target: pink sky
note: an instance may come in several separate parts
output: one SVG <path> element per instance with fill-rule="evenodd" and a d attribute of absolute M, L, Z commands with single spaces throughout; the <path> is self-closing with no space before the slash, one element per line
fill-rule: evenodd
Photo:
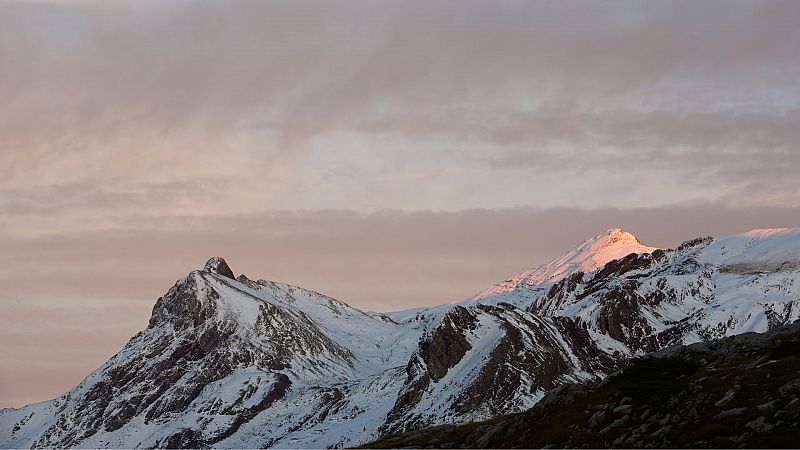
<path fill-rule="evenodd" d="M 215 254 L 225 256 L 236 273 L 302 285 L 368 310 L 390 310 L 460 300 L 510 275 L 542 263 L 607 228 L 622 227 L 654 246 L 673 246 L 694 236 L 732 234 L 758 227 L 800 226 L 800 126 L 800 3 L 791 1 L 617 2 L 613 4 L 510 1 L 487 2 L 277 1 L 266 2 L 90 1 L 3 1 L 0 12 L 0 247 L 5 262 L 0 270 L 0 406 L 16 406 L 62 394 L 110 356 L 147 322 L 152 304 L 174 281 Z"/>

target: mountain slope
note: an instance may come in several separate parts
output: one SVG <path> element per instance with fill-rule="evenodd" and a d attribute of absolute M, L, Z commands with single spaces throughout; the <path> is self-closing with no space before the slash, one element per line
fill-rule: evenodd
<path fill-rule="evenodd" d="M 620 368 L 630 357 L 678 343 L 688 343 L 748 331 L 765 331 L 795 320 L 800 312 L 800 229 L 759 231 L 720 239 L 704 238 L 690 241 L 674 250 L 652 249 L 622 230 L 615 229 L 587 241 L 574 250 L 500 290 L 489 290 L 462 303 L 384 314 L 366 313 L 321 294 L 288 285 L 235 275 L 222 258 L 211 258 L 203 270 L 190 272 L 156 302 L 148 328 L 133 337 L 123 349 L 71 391 L 54 400 L 0 412 L 0 443 L 4 447 L 272 447 L 326 447 L 361 444 L 384 435 L 442 424 L 459 424 L 532 408 L 550 389 L 564 384 L 599 379 Z"/>
<path fill-rule="evenodd" d="M 535 291 L 518 292 L 513 302 L 523 308 L 546 317 L 570 317 L 586 325 L 590 330 L 611 336 L 635 351 L 654 351 L 674 343 L 688 343 L 751 331 L 762 332 L 791 322 L 800 316 L 800 296 L 798 290 L 800 267 L 800 228 L 775 230 L 757 230 L 747 233 L 718 239 L 704 238 L 688 241 L 674 250 L 657 250 L 647 254 L 633 254 L 611 262 L 593 273 L 576 272 L 566 279 L 550 285 L 539 285 Z"/>
<path fill-rule="evenodd" d="M 387 437 L 367 445 L 371 448 L 603 448 L 614 447 L 655 448 L 733 448 L 737 447 L 794 448 L 800 440 L 800 322 L 763 334 L 748 333 L 711 342 L 676 347 L 635 360 L 625 369 L 601 382 L 567 385 L 552 391 L 530 411 L 463 426 L 444 426 Z"/>
<path fill-rule="evenodd" d="M 346 436 L 355 435 L 367 425 L 346 422 L 354 416 L 385 415 L 386 406 L 374 399 L 393 395 L 397 388 L 390 382 L 396 378 L 393 366 L 401 365 L 416 342 L 412 334 L 397 333 L 397 325 L 378 320 L 333 299 L 290 286 L 266 282 L 253 282 L 241 276 L 238 282 L 218 273 L 195 271 L 177 282 L 155 305 L 149 327 L 132 339 L 125 348 L 71 391 L 58 399 L 17 410 L 4 410 L 1 417 L 4 425 L 18 417 L 25 417 L 25 426 L 2 441 L 8 446 L 60 446 L 104 447 L 197 446 L 247 447 L 294 442 L 282 439 L 302 428 L 305 435 L 293 438 L 314 446 L 335 445 Z M 319 441 L 316 437 L 338 437 L 338 441 Z M 382 345 L 394 350 L 387 353 L 379 350 Z"/>
<path fill-rule="evenodd" d="M 544 265 L 518 274 L 475 295 L 470 300 L 479 302 L 491 299 L 501 299 L 506 294 L 522 291 L 546 282 L 557 281 L 567 277 L 578 271 L 585 273 L 591 272 L 611 261 L 628 255 L 632 253 L 650 253 L 658 248 L 645 246 L 633 235 L 619 228 L 614 228 L 587 240 L 574 249 Z"/>

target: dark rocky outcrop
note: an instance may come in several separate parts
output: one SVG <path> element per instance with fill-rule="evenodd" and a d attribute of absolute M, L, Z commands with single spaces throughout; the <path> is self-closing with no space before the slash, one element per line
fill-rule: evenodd
<path fill-rule="evenodd" d="M 432 448 L 732 448 L 740 447 L 793 448 L 800 439 L 800 323 L 762 334 L 749 333 L 706 343 L 675 347 L 634 360 L 623 370 L 603 381 L 561 386 L 551 391 L 532 410 L 487 421 L 458 426 L 443 426 L 386 437 L 365 446 L 371 448 L 419 447 Z"/>
<path fill-rule="evenodd" d="M 471 347 L 464 334 L 477 327 L 477 319 L 468 309 L 461 306 L 457 306 L 447 314 L 434 331 L 420 341 L 416 355 L 409 362 L 406 368 L 407 380 L 404 388 L 387 417 L 386 432 L 413 429 L 418 426 L 414 418 L 406 418 L 401 420 L 406 412 L 420 401 L 424 392 L 431 384 L 443 378 L 450 368 L 454 367 L 464 356 Z"/>
<path fill-rule="evenodd" d="M 165 322 L 171 322 L 177 329 L 181 329 L 199 326 L 213 316 L 216 312 L 215 300 L 219 298 L 218 293 L 212 290 L 204 290 L 199 287 L 198 280 L 195 276 L 203 277 L 200 272 L 192 272 L 189 276 L 179 281 L 162 297 L 157 300 L 153 308 L 148 328 L 153 328 Z"/>
<path fill-rule="evenodd" d="M 700 237 L 686 241 L 679 245 L 675 250 L 681 252 L 691 249 L 699 247 L 704 246 L 712 242 L 715 239 L 711 236 L 707 236 L 705 237 Z"/>
<path fill-rule="evenodd" d="M 652 335 L 654 331 L 645 318 L 641 316 L 641 310 L 639 302 L 639 298 L 634 289 L 635 283 L 612 288 L 602 296 L 600 300 L 599 323 L 599 330 L 624 344 L 636 352 L 642 350 L 649 351 L 657 350 L 654 348 L 648 348 L 647 337 Z"/>
<path fill-rule="evenodd" d="M 617 277 L 632 271 L 641 270 L 649 268 L 654 261 L 654 257 L 648 253 L 637 254 L 632 253 L 622 258 L 614 260 L 609 262 L 599 270 L 595 274 L 592 279 L 588 284 L 586 291 L 591 293 L 593 287 L 598 284 L 611 277 Z"/>
<path fill-rule="evenodd" d="M 233 272 L 228 265 L 224 258 L 220 257 L 211 257 L 206 263 L 203 270 L 204 271 L 209 273 L 221 275 L 231 279 L 236 279 Z"/>
<path fill-rule="evenodd" d="M 471 347 L 464 334 L 475 327 L 476 319 L 466 308 L 459 306 L 450 311 L 441 324 L 429 338 L 419 342 L 419 354 L 425 365 L 427 372 L 433 381 L 437 381 L 445 376 L 448 370 L 457 364 Z"/>
<path fill-rule="evenodd" d="M 565 374 L 572 372 L 575 368 L 556 339 L 554 331 L 540 318 L 526 313 L 508 304 L 501 304 L 496 307 L 485 305 L 478 305 L 479 309 L 494 316 L 501 325 L 505 333 L 482 368 L 475 382 L 459 397 L 454 406 L 456 411 L 463 413 L 482 408 L 488 408 L 492 415 L 502 414 L 512 408 L 512 400 L 526 379 L 530 383 L 525 386 L 529 395 L 554 387 Z M 536 347 L 532 346 L 530 342 L 536 342 Z"/>
<path fill-rule="evenodd" d="M 285 374 L 279 373 L 275 375 L 275 382 L 268 394 L 263 397 L 256 405 L 246 408 L 241 412 L 236 415 L 234 420 L 227 429 L 217 435 L 210 438 L 205 441 L 203 447 L 210 446 L 231 436 L 244 424 L 253 419 L 256 415 L 270 407 L 275 402 L 285 397 L 286 393 L 292 384 L 289 378 Z"/>
<path fill-rule="evenodd" d="M 560 332 L 562 336 L 579 359 L 583 368 L 599 373 L 610 373 L 618 369 L 624 362 L 621 358 L 610 355 L 599 348 L 596 341 L 591 338 L 586 324 L 580 320 L 568 317 L 557 316 L 552 318 L 553 322 Z"/>

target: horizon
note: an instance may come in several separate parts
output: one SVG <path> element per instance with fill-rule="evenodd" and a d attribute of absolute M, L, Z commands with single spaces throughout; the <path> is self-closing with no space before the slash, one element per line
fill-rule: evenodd
<path fill-rule="evenodd" d="M 458 301 L 522 271 L 543 264 L 605 229 L 620 227 L 650 246 L 672 248 L 694 237 L 734 235 L 758 228 L 800 227 L 800 126 L 800 3 L 788 1 L 622 2 L 606 5 L 584 2 L 454 1 L 312 1 L 33 1 L 0 2 L 0 248 L 3 252 L 0 330 L 0 407 L 18 406 L 62 394 L 122 347 L 146 323 L 154 302 L 186 269 L 197 268 L 211 255 L 225 256 L 235 271 L 319 291 L 365 311 L 397 311 Z"/>

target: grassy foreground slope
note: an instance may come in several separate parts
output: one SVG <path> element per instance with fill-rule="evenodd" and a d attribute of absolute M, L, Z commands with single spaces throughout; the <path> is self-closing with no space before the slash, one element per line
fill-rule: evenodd
<path fill-rule="evenodd" d="M 764 334 L 748 333 L 711 342 L 676 347 L 632 361 L 628 367 L 603 381 L 563 386 L 551 392 L 531 410 L 486 421 L 458 426 L 444 426 L 390 436 L 365 446 L 376 448 L 417 447 L 463 448 L 620 447 L 656 448 L 715 447 L 797 448 L 800 443 L 800 325 L 796 323 Z"/>

